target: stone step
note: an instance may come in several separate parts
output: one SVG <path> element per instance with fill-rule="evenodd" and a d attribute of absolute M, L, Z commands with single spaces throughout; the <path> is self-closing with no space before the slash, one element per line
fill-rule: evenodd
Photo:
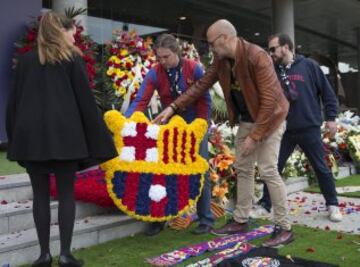
<path fill-rule="evenodd" d="M 32 200 L 24 200 L 24 201 L 5 203 L 0 204 L 0 234 L 5 234 L 28 229 L 33 228 L 34 224 L 32 212 Z M 114 211 L 114 209 L 106 209 L 96 205 L 89 203 L 80 202 L 76 202 L 76 219 L 80 219 L 85 217 L 108 213 Z M 58 201 L 52 201 L 50 205 L 51 209 L 51 223 L 58 223 Z"/>
<path fill-rule="evenodd" d="M 287 190 L 287 194 L 289 194 L 301 191 L 309 187 L 308 178 L 306 177 L 289 177 L 289 178 L 285 180 L 286 190 Z"/>
<path fill-rule="evenodd" d="M 348 166 L 341 166 L 338 168 L 338 172 L 336 176 L 335 175 L 335 179 L 340 179 L 345 178 L 351 175 L 353 175 L 357 173 L 356 168 L 353 164 L 349 164 Z"/>
<path fill-rule="evenodd" d="M 73 239 L 72 244 L 72 249 L 78 249 L 88 247 L 127 236 L 130 236 L 140 232 L 144 231 L 146 224 L 124 215 L 114 214 L 105 214 L 81 219 L 76 221 L 75 224 Z M 39 254 L 39 249 L 36 232 L 34 228 L 9 234 L 0 235 L 0 266 L 8 264 L 12 267 L 31 262 L 35 260 Z M 58 227 L 57 225 L 51 225 L 51 252 L 53 256 L 58 255 L 60 246 Z"/>
<path fill-rule="evenodd" d="M 21 174 L 19 174 L 3 176 L 0 177 L 0 202 L 4 202 L 4 201 L 8 202 L 25 201 L 31 199 L 32 199 L 32 190 L 30 181 L 28 175 L 25 173 Z"/>

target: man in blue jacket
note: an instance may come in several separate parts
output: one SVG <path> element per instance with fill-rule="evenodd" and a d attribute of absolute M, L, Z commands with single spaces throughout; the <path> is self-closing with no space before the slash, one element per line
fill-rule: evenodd
<path fill-rule="evenodd" d="M 290 103 L 290 107 L 287 119 L 287 128 L 282 140 L 281 145 L 278 164 L 279 172 L 281 173 L 287 160 L 294 150 L 297 144 L 302 149 L 309 160 L 316 174 L 321 191 L 325 199 L 328 210 L 329 219 L 334 222 L 338 222 L 342 220 L 342 215 L 338 207 L 338 203 L 333 174 L 325 162 L 325 153 L 321 137 L 322 114 L 321 103 L 324 109 L 326 124 L 331 137 L 335 135 L 337 128 L 335 120 L 337 113 L 337 100 L 334 91 L 317 63 L 311 59 L 299 55 L 295 55 L 293 42 L 288 35 L 279 33 L 270 37 L 268 45 L 270 55 L 273 59 L 278 77 L 281 82 L 284 92 Z M 269 193 L 265 184 L 263 197 L 259 202 L 259 207 L 251 212 L 251 217 L 262 218 L 270 216 L 271 204 Z"/>

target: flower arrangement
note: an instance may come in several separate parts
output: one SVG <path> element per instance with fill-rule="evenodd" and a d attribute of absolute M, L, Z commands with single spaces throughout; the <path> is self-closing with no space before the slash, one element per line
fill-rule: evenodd
<path fill-rule="evenodd" d="M 215 199 L 218 203 L 222 203 L 226 202 L 227 198 L 234 198 L 236 195 L 236 176 L 235 171 L 233 167 L 233 163 L 235 162 L 235 156 L 233 152 L 228 145 L 233 147 L 234 141 L 234 133 L 232 129 L 225 124 L 221 125 L 212 125 L 209 131 L 209 150 L 210 158 L 209 160 L 210 178 L 212 185 L 212 194 Z"/>
<path fill-rule="evenodd" d="M 351 159 L 356 162 L 360 162 L 360 157 L 356 157 L 356 135 L 360 132 L 359 121 L 359 117 L 350 111 L 346 111 L 339 114 L 336 120 L 337 126 L 337 131 L 334 138 L 330 138 L 329 132 L 327 130 L 325 123 L 321 126 L 321 131 L 324 147 L 326 153 L 325 158 L 328 166 L 332 171 L 335 176 L 338 174 L 338 166 L 344 165 L 344 162 L 351 161 Z M 287 162 L 282 176 L 286 177 L 307 176 L 310 183 L 315 183 L 315 173 L 306 157 L 300 149 L 296 149 Z"/>
<path fill-rule="evenodd" d="M 80 172 L 76 174 L 76 178 L 74 188 L 74 194 L 76 200 L 95 204 L 105 208 L 113 207 L 115 206 L 113 201 L 108 194 L 107 189 L 104 171 L 99 168 L 97 169 L 91 170 L 84 172 Z M 56 198 L 57 196 L 56 184 L 54 175 L 51 176 L 50 191 L 50 195 Z"/>
<path fill-rule="evenodd" d="M 125 111 L 132 99 L 136 98 L 136 94 L 144 77 L 155 61 L 155 56 L 151 46 L 153 41 L 149 38 L 145 40 L 139 36 L 135 31 L 114 31 L 114 37 L 111 43 L 107 45 L 105 54 L 106 58 L 106 82 L 111 84 L 112 89 L 115 90 L 115 94 L 118 98 L 117 101 L 119 106 L 126 105 L 121 109 Z"/>
<path fill-rule="evenodd" d="M 99 68 L 96 65 L 97 48 L 97 44 L 93 41 L 89 35 L 84 34 L 84 29 L 79 23 L 75 23 L 76 28 L 76 32 L 74 36 L 75 40 L 75 45 L 81 50 L 83 54 L 83 58 L 85 62 L 89 80 L 90 88 L 95 88 L 97 82 L 96 75 Z M 39 23 L 42 16 L 37 16 L 39 17 L 34 18 L 26 28 L 26 32 L 22 38 L 17 42 L 15 44 L 16 49 L 15 56 L 15 61 L 18 56 L 26 53 L 36 48 L 36 41 L 39 27 Z M 67 13 L 72 19 L 74 15 L 78 15 L 78 13 Z"/>
<path fill-rule="evenodd" d="M 190 43 L 186 41 L 180 41 L 180 48 L 182 56 L 183 57 L 189 59 L 196 60 L 194 61 L 200 62 L 200 57 L 198 52 L 194 45 L 195 44 Z"/>
<path fill-rule="evenodd" d="M 105 113 L 104 117 L 108 127 L 113 134 L 115 144 L 120 156 L 100 165 L 105 171 L 108 192 L 117 207 L 129 215 L 145 221 L 165 221 L 182 214 L 195 204 L 199 197 L 203 186 L 204 174 L 208 168 L 207 162 L 198 153 L 200 144 L 207 129 L 207 122 L 202 119 L 197 119 L 189 125 L 179 116 L 173 117 L 168 124 L 159 126 L 150 123 L 143 113 L 135 112 L 128 120 L 117 111 L 113 110 Z"/>

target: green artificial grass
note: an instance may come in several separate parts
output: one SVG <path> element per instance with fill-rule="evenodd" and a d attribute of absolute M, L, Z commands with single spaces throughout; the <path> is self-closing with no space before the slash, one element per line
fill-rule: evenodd
<path fill-rule="evenodd" d="M 141 234 L 116 240 L 103 244 L 84 249 L 81 249 L 75 252 L 76 257 L 84 259 L 86 263 L 85 266 L 94 267 L 105 267 L 109 266 L 124 267 L 132 267 L 151 266 L 143 261 L 147 257 L 158 256 L 165 252 L 169 252 L 175 249 L 216 238 L 216 236 L 210 234 L 206 235 L 198 236 L 191 234 L 192 228 L 182 231 L 166 230 L 162 232 L 157 236 L 152 237 L 148 237 Z M 296 240 L 290 244 L 280 249 L 280 255 L 289 255 L 293 258 L 297 257 L 339 265 L 341 267 L 352 267 L 359 266 L 360 254 L 360 235 L 347 235 L 334 232 L 295 226 L 294 229 Z M 214 254 L 216 252 L 208 253 L 198 257 L 189 259 L 177 266 L 184 266 Z M 266 237 L 250 243 L 260 245 L 262 241 L 269 237 Z M 224 223 L 223 219 L 217 223 L 217 227 Z M 57 266 L 54 262 L 53 266 Z"/>
<path fill-rule="evenodd" d="M 336 180 L 336 187 L 355 186 L 360 186 L 360 175 L 353 175 L 346 178 Z M 358 192 L 351 192 L 337 194 L 340 196 L 351 197 L 360 198 L 360 191 L 356 191 Z M 320 190 L 318 186 L 312 186 L 308 188 L 304 191 L 309 192 L 320 193 Z"/>
<path fill-rule="evenodd" d="M 24 173 L 25 171 L 25 169 L 23 168 L 15 162 L 10 162 L 12 161 L 7 160 L 6 156 L 6 152 L 0 152 L 0 175 L 6 175 Z"/>

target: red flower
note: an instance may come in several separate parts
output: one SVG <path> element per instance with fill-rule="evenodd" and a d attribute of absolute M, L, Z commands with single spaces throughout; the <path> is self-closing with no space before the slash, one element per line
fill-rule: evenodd
<path fill-rule="evenodd" d="M 315 251 L 315 248 L 311 247 L 309 247 L 309 249 L 308 247 L 306 251 L 312 253 L 316 252 Z"/>
<path fill-rule="evenodd" d="M 110 48 L 110 53 L 114 55 L 118 54 L 118 49 L 114 48 Z"/>
<path fill-rule="evenodd" d="M 34 42 L 36 38 L 36 32 L 35 32 L 31 30 L 32 31 L 29 31 L 26 38 L 28 42 Z"/>
<path fill-rule="evenodd" d="M 343 239 L 343 234 L 339 233 L 337 233 L 337 235 L 336 239 L 341 240 L 339 239 Z"/>
<path fill-rule="evenodd" d="M 32 50 L 32 46 L 28 45 L 24 45 L 26 46 L 17 49 L 18 53 L 23 54 L 24 54 Z"/>

